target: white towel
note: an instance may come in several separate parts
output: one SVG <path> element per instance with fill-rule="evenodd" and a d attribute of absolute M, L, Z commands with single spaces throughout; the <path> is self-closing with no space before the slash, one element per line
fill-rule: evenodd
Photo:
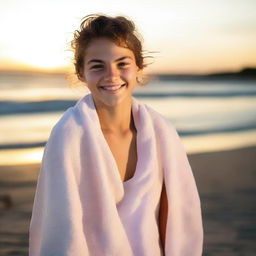
<path fill-rule="evenodd" d="M 200 202 L 194 178 L 184 148 L 174 127 L 168 120 L 148 106 L 138 101 L 132 96 L 132 112 L 137 133 L 137 144 L 138 160 L 134 176 L 126 182 L 122 182 L 116 163 L 102 132 L 92 94 L 88 94 L 73 107 L 68 109 L 52 131 L 45 149 L 37 186 L 30 226 L 29 249 L 30 256 L 130 256 L 157 256 L 163 253 L 160 246 L 157 222 L 161 187 L 164 180 L 168 201 L 168 213 L 165 246 L 164 251 L 166 256 L 198 256 L 202 254 L 203 233 Z"/>

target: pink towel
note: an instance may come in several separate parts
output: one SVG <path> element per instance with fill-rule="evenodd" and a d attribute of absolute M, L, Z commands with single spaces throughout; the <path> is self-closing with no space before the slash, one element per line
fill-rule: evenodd
<path fill-rule="evenodd" d="M 92 96 L 88 94 L 73 107 L 68 109 L 52 131 L 46 146 L 38 181 L 30 226 L 29 249 L 30 256 L 119 256 L 154 256 L 163 255 L 163 250 L 160 245 L 158 225 L 159 202 L 162 185 L 164 180 L 168 201 L 168 215 L 166 232 L 166 239 L 164 251 L 166 256 L 198 256 L 202 254 L 203 231 L 199 196 L 191 169 L 184 148 L 174 127 L 167 119 L 146 105 L 132 98 L 132 112 L 137 133 L 137 148 L 138 160 L 134 176 L 126 182 L 122 182 L 115 160 L 101 130 L 100 124 Z"/>

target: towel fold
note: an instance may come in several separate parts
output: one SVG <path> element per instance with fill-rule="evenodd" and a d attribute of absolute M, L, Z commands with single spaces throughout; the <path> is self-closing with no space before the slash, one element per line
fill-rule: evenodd
<path fill-rule="evenodd" d="M 45 149 L 41 169 L 39 175 L 30 225 L 29 244 L 29 256 L 36 256 L 123 256 L 154 256 L 163 255 L 163 250 L 166 256 L 198 256 L 202 254 L 202 247 L 203 235 L 200 202 L 195 182 L 184 148 L 174 127 L 168 120 L 145 104 L 141 103 L 132 96 L 132 113 L 137 133 L 137 151 L 138 159 L 134 176 L 125 182 L 122 181 L 114 158 L 102 132 L 92 94 L 88 94 L 73 107 L 68 109 L 52 131 Z M 165 248 L 161 248 L 158 229 L 159 200 L 163 183 L 165 183 L 168 202 L 168 212 Z"/>

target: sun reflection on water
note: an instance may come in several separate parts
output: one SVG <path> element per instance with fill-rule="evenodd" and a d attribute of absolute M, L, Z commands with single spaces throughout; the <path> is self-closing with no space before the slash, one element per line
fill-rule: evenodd
<path fill-rule="evenodd" d="M 14 165 L 21 164 L 36 163 L 40 163 L 43 155 L 43 147 L 37 147 L 39 148 L 19 149 L 15 149 L 1 150 L 0 159 L 0 165 Z"/>
<path fill-rule="evenodd" d="M 180 138 L 184 146 L 187 153 L 190 154 L 219 151 L 224 150 L 228 150 L 236 148 L 256 145 L 256 130 L 244 132 L 225 134 L 215 134 L 195 136 L 189 136 Z M 25 164 L 40 163 L 42 159 L 44 147 L 38 147 L 37 148 L 21 149 L 16 149 L 0 150 L 0 165 L 12 165 Z"/>

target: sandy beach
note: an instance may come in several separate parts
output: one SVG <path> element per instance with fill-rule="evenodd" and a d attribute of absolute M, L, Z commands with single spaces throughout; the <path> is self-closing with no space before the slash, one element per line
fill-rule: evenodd
<path fill-rule="evenodd" d="M 205 235 L 204 244 L 204 256 L 212 256 L 216 255 L 221 256 L 255 255 L 256 249 L 255 238 L 256 240 L 256 171 L 256 146 L 226 151 L 196 154 L 189 155 L 189 160 L 194 173 L 201 199 Z M 6 195 L 11 198 L 11 202 L 6 199 L 0 201 L 0 255 L 28 255 L 28 231 L 37 178 L 39 169 L 39 165 L 34 165 L 12 166 L 0 166 L 0 198 Z"/>

